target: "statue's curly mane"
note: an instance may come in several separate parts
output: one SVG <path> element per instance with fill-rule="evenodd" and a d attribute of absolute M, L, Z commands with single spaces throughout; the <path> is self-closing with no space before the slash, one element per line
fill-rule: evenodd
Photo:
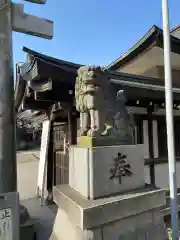
<path fill-rule="evenodd" d="M 86 110 L 86 105 L 84 101 L 84 97 L 88 94 L 85 89 L 86 89 L 86 87 L 85 80 L 90 79 L 95 79 L 100 83 L 99 87 L 100 85 L 101 87 L 102 81 L 100 78 L 104 79 L 103 78 L 104 73 L 103 71 L 100 67 L 92 66 L 83 66 L 78 69 L 77 74 L 75 88 L 76 106 L 77 110 L 80 110 L 80 108 Z M 101 88 L 100 86 L 99 91 Z"/>
<path fill-rule="evenodd" d="M 82 87 L 83 83 L 82 78 L 82 74 L 80 70 L 78 70 L 78 76 L 76 78 L 75 91 L 76 103 L 76 107 L 78 111 L 81 106 L 82 109 L 83 103 L 83 96 L 85 93 L 83 91 L 83 85 Z"/>

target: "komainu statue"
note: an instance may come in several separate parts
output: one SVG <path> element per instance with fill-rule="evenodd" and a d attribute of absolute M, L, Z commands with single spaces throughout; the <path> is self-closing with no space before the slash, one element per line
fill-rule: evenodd
<path fill-rule="evenodd" d="M 106 73 L 101 67 L 91 66 L 84 66 L 79 68 L 75 86 L 76 108 L 80 113 L 80 135 L 82 136 L 99 137 L 97 136 L 127 137 L 125 136 L 132 137 L 134 126 L 132 118 L 127 109 L 125 105 L 126 101 L 123 90 L 120 90 L 116 95 L 111 93 L 111 85 Z"/>

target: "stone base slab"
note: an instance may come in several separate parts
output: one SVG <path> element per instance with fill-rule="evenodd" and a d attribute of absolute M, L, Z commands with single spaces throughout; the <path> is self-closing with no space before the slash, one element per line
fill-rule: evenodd
<path fill-rule="evenodd" d="M 70 221 L 68 216 L 66 212 L 65 212 L 60 208 L 58 211 L 52 234 L 50 240 L 65 240 L 69 239 L 74 240 L 168 240 L 167 234 L 165 229 L 164 222 L 158 211 L 150 211 L 150 210 L 146 213 L 142 213 L 138 215 L 117 221 L 107 225 L 103 225 L 98 228 L 94 228 L 90 229 L 84 231 L 77 226 L 73 225 Z"/>
<path fill-rule="evenodd" d="M 71 221 L 74 225 L 78 225 L 82 230 L 86 229 L 93 228 L 106 223 L 121 219 L 147 211 L 151 209 L 158 208 L 166 204 L 165 191 L 163 190 L 154 190 L 146 188 L 128 194 L 120 195 L 115 196 L 102 199 L 93 200 L 89 200 L 85 199 L 79 194 L 67 185 L 62 185 L 54 188 L 54 200 L 58 206 L 60 206 L 68 215 L 71 219 Z"/>
<path fill-rule="evenodd" d="M 84 197 L 88 199 L 96 199 L 102 197 L 109 196 L 113 194 L 122 193 L 134 190 L 145 186 L 144 171 L 144 158 L 142 149 L 142 145 L 121 145 L 117 146 L 108 146 L 90 148 L 74 146 L 70 147 L 69 156 L 69 184 L 72 188 L 78 192 Z"/>
<path fill-rule="evenodd" d="M 54 188 L 54 198 L 59 207 L 54 226 L 53 233 L 51 239 L 56 240 L 65 240 L 69 239 L 74 240 L 126 240 L 124 239 L 133 240 L 167 240 L 164 223 L 162 217 L 159 212 L 160 207 L 165 204 L 165 192 L 162 190 L 144 189 L 121 196 L 111 197 L 103 199 L 93 200 L 87 200 L 73 190 L 68 186 L 65 185 Z"/>
<path fill-rule="evenodd" d="M 83 147 L 89 147 L 106 146 L 110 146 L 123 145 L 127 145 L 132 144 L 132 139 L 130 137 L 122 138 L 118 137 L 104 136 L 96 137 L 80 136 L 82 137 L 78 137 L 77 141 L 77 145 Z"/>

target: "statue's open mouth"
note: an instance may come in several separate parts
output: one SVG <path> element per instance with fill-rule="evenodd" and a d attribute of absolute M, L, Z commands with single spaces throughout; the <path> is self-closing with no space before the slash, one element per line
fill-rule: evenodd
<path fill-rule="evenodd" d="M 96 90 L 101 88 L 101 86 L 96 84 L 87 84 L 86 87 L 87 85 L 87 90 L 96 91 Z"/>
<path fill-rule="evenodd" d="M 84 78 L 84 83 L 86 84 L 90 83 L 88 84 L 92 84 L 96 82 L 95 79 L 91 78 L 86 78 L 85 80 Z"/>
<path fill-rule="evenodd" d="M 89 86 L 92 87 L 101 87 L 101 85 L 94 80 L 91 79 L 87 80 L 87 79 L 84 81 L 85 83 L 89 88 Z"/>

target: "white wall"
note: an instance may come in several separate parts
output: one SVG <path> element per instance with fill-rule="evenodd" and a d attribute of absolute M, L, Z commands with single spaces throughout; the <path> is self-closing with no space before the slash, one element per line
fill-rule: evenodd
<path fill-rule="evenodd" d="M 155 165 L 155 178 L 156 186 L 162 188 L 169 188 L 169 178 L 168 165 L 166 162 L 165 164 L 161 164 Z M 177 187 L 180 188 L 180 162 L 177 162 Z M 146 183 L 150 183 L 149 167 L 147 166 L 145 166 L 145 177 Z"/>
<path fill-rule="evenodd" d="M 158 131 L 157 126 L 158 128 L 157 123 L 157 121 L 155 120 L 153 120 L 153 146 L 154 154 L 154 158 L 158 158 L 159 156 L 158 139 Z"/>
<path fill-rule="evenodd" d="M 148 130 L 148 122 L 147 120 L 143 120 L 143 138 L 144 152 L 144 158 L 149 158 L 149 145 Z"/>
<path fill-rule="evenodd" d="M 143 143 L 144 149 L 143 147 L 144 154 L 144 158 L 149 158 L 149 142 L 148 133 L 149 135 L 148 130 L 148 122 L 147 120 L 143 120 Z M 159 157 L 158 140 L 157 122 L 156 120 L 155 120 L 153 120 L 153 146 L 154 154 L 154 158 L 158 158 Z"/>

